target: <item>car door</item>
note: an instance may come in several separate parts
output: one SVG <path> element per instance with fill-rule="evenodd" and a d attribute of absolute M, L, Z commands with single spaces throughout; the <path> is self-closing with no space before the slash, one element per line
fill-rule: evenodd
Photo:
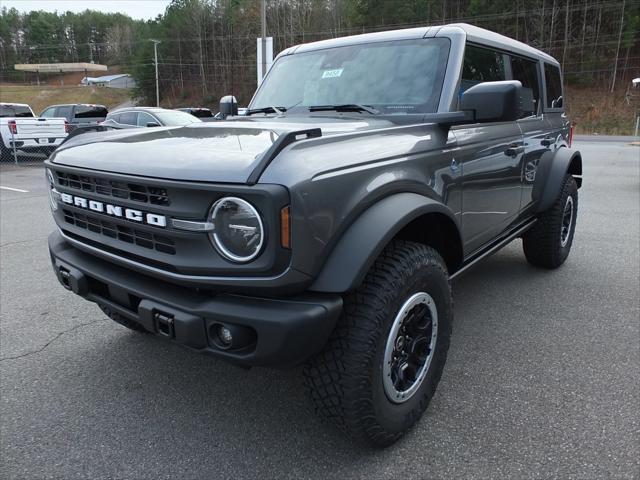
<path fill-rule="evenodd" d="M 523 112 L 522 118 L 517 122 L 523 134 L 524 144 L 524 155 L 521 174 L 522 190 L 522 197 L 520 209 L 523 215 L 533 206 L 534 194 L 534 186 L 542 155 L 549 150 L 554 141 L 547 123 L 543 115 L 540 65 L 539 61 L 518 56 L 510 55 L 511 71 L 512 79 L 520 81 L 524 88 L 530 89 L 534 102 L 534 111 Z"/>
<path fill-rule="evenodd" d="M 549 129 L 549 136 L 553 143 L 551 147 L 554 150 L 570 144 L 570 123 L 565 113 L 564 103 L 564 99 L 561 74 L 558 66 L 543 62 L 545 95 L 544 116 Z"/>
<path fill-rule="evenodd" d="M 519 212 L 521 200 L 521 175 L 523 155 L 523 137 L 520 129 L 516 122 L 495 122 L 493 123 L 472 124 L 453 127 L 457 142 L 456 160 L 462 169 L 462 214 L 461 223 L 465 256 L 471 254 L 494 239 L 514 222 Z M 507 80 L 508 56 L 500 52 L 474 45 L 467 45 L 465 49 L 460 94 L 472 86 L 482 82 Z"/>
<path fill-rule="evenodd" d="M 137 123 L 138 112 L 134 111 L 127 111 L 129 112 L 124 112 L 120 114 L 118 122 L 120 124 L 120 128 L 138 128 Z"/>
<path fill-rule="evenodd" d="M 137 121 L 137 126 L 142 127 L 148 127 L 149 124 L 156 124 L 156 126 L 160 126 L 161 125 L 159 121 L 154 117 L 148 113 L 144 112 L 138 112 Z"/>

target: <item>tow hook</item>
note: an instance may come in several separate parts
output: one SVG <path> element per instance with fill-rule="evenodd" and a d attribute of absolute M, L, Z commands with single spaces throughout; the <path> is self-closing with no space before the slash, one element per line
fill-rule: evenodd
<path fill-rule="evenodd" d="M 60 267 L 59 270 L 60 280 L 65 289 L 72 291 L 71 280 L 71 276 L 70 271 L 63 267 Z"/>
<path fill-rule="evenodd" d="M 173 316 L 156 311 L 153 316 L 156 324 L 158 333 L 165 336 L 171 338 L 175 338 L 174 324 L 174 320 Z"/>

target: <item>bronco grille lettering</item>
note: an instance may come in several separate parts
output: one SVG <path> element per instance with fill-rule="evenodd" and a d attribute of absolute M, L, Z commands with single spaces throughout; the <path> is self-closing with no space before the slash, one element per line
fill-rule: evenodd
<path fill-rule="evenodd" d="M 165 216 L 156 214 L 148 213 L 135 209 L 126 208 L 119 206 L 101 202 L 87 199 L 82 197 L 72 195 L 65 193 L 61 193 L 60 198 L 62 202 L 67 204 L 116 217 L 121 218 L 125 218 L 131 221 L 165 228 L 167 223 Z"/>

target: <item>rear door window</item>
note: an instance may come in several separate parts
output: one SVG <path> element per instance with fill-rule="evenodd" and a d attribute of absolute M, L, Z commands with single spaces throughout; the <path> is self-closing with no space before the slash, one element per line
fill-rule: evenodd
<path fill-rule="evenodd" d="M 534 61 L 519 57 L 511 56 L 511 67 L 513 79 L 520 81 L 523 87 L 530 90 L 534 101 L 534 111 L 526 112 L 523 113 L 523 117 L 534 115 L 541 113 L 539 106 L 540 102 L 540 92 L 541 92 L 538 73 L 538 63 Z"/>
<path fill-rule="evenodd" d="M 105 118 L 108 112 L 108 111 L 104 106 L 98 105 L 80 105 L 76 107 L 75 118 Z"/>
<path fill-rule="evenodd" d="M 137 125 L 137 112 L 125 112 L 120 115 L 120 120 L 119 118 L 118 123 L 129 125 Z"/>
<path fill-rule="evenodd" d="M 545 63 L 544 65 L 546 89 L 546 108 L 563 108 L 563 95 L 560 71 L 558 67 Z"/>
<path fill-rule="evenodd" d="M 505 55 L 499 52 L 493 50 L 472 45 L 467 45 L 465 49 L 461 82 L 460 95 L 470 87 L 482 82 L 499 81 L 506 80 Z"/>

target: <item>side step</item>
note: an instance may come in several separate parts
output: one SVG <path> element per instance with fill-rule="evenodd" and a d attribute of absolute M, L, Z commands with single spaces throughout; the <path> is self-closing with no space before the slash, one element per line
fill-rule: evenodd
<path fill-rule="evenodd" d="M 485 250 L 473 256 L 466 262 L 463 265 L 460 269 L 450 276 L 450 280 L 453 280 L 465 272 L 477 263 L 491 255 L 515 239 L 528 230 L 538 221 L 535 217 L 514 230 L 505 237 L 499 240 Z"/>

